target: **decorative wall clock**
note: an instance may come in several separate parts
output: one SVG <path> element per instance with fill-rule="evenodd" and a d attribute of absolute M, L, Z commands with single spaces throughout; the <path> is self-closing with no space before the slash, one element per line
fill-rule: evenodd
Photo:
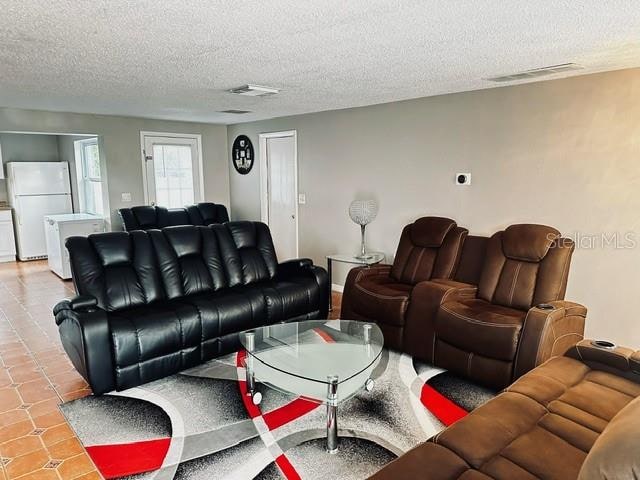
<path fill-rule="evenodd" d="M 248 174 L 252 169 L 254 162 L 254 151 L 253 146 L 249 138 L 245 135 L 239 135 L 234 141 L 232 148 L 232 162 L 237 172 L 243 175 Z"/>

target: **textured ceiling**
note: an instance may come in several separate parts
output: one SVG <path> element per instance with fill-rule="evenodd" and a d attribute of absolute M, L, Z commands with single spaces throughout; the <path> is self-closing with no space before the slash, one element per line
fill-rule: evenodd
<path fill-rule="evenodd" d="M 640 5 L 637 0 L 509 0 L 362 0 L 196 1 L 142 0 L 66 1 L 0 0 L 0 106 L 223 123 L 233 123 L 309 112 L 374 104 L 425 96 L 499 86 L 483 78 L 571 61 L 587 67 L 570 75 L 640 66 Z M 229 94 L 226 90 L 248 83 L 262 84 L 283 89 L 280 95 L 267 98 L 247 98 Z M 228 109 L 250 110 L 254 113 L 238 116 L 216 112 Z"/>

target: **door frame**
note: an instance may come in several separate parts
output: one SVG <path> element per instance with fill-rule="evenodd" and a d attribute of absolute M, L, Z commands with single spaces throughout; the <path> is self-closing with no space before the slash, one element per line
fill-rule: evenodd
<path fill-rule="evenodd" d="M 193 199 L 197 202 L 201 202 L 205 200 L 204 187 L 204 174 L 203 163 L 202 140 L 202 134 L 196 134 L 174 133 L 165 132 L 144 131 L 140 131 L 140 153 L 142 165 L 143 190 L 144 194 L 144 204 L 149 205 L 149 198 L 147 172 L 147 168 L 145 154 L 145 137 L 188 138 L 196 141 L 198 151 L 197 154 L 197 167 L 199 171 L 199 185 L 200 193 L 199 198 Z"/>
<path fill-rule="evenodd" d="M 294 145 L 294 165 L 295 191 L 294 195 L 295 211 L 295 256 L 299 258 L 299 216 L 298 185 L 299 181 L 298 174 L 298 159 L 297 130 L 284 131 L 261 133 L 259 135 L 259 163 L 260 179 L 261 219 L 265 224 L 269 225 L 269 193 L 268 176 L 267 153 L 267 140 L 273 138 L 278 138 L 293 137 Z"/>

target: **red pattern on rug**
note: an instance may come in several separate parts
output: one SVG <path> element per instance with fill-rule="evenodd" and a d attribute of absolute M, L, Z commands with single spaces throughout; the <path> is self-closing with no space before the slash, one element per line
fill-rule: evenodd
<path fill-rule="evenodd" d="M 467 415 L 468 412 L 446 397 L 429 385 L 426 384 L 422 387 L 420 399 L 423 405 L 444 424 L 448 426 Z"/>
<path fill-rule="evenodd" d="M 166 456 L 170 443 L 170 438 L 162 438 L 152 440 L 121 444 L 87 446 L 86 450 L 96 466 L 105 479 L 111 479 L 153 471 L 160 468 Z"/>

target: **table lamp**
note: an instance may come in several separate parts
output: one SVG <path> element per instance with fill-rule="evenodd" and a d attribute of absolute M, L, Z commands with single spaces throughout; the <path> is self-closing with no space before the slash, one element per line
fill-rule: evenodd
<path fill-rule="evenodd" d="M 360 254 L 355 257 L 359 259 L 368 259 L 373 256 L 366 254 L 365 239 L 365 226 L 375 219 L 378 211 L 378 206 L 375 200 L 355 200 L 350 204 L 349 211 L 349 215 L 352 221 L 360 226 L 361 230 L 361 245 Z"/>

